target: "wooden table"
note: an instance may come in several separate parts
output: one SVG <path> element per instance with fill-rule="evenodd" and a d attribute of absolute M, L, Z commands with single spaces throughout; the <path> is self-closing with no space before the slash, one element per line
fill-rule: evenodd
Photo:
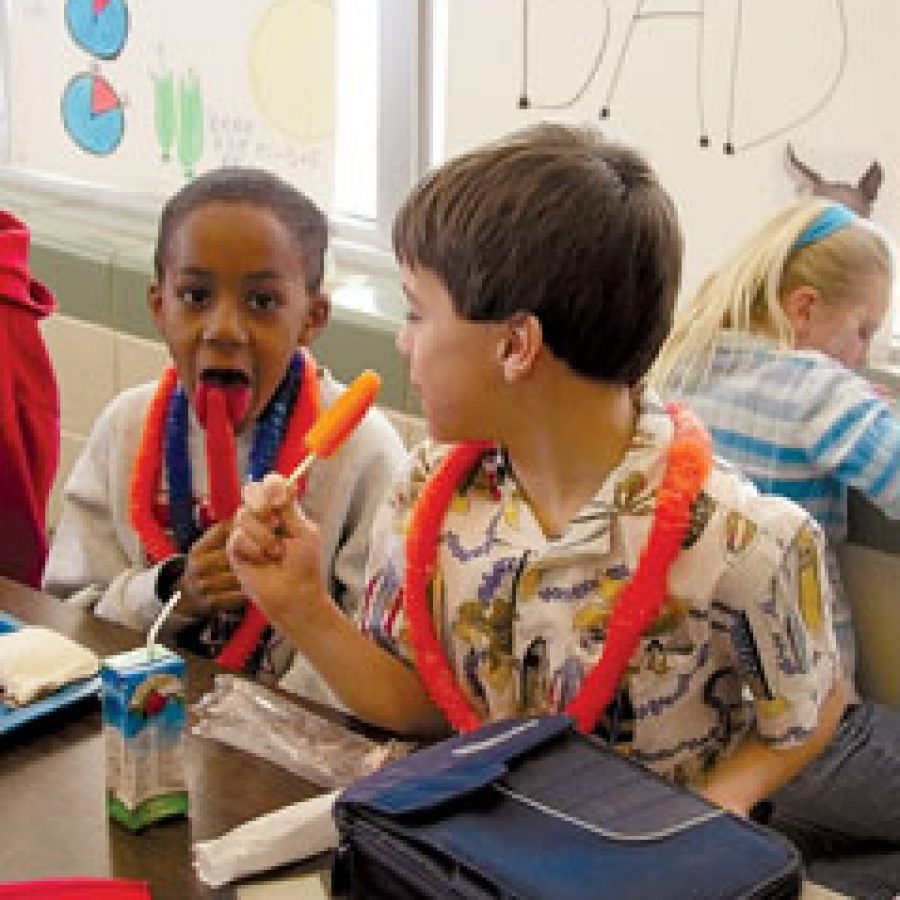
<path fill-rule="evenodd" d="M 191 843 L 216 837 L 247 820 L 319 793 L 320 789 L 259 758 L 221 744 L 187 734 L 186 753 L 191 817 L 150 827 L 136 836 L 108 820 L 105 810 L 104 750 L 98 702 L 94 700 L 0 739 L 0 882 L 70 876 L 118 877 L 149 881 L 154 900 L 189 898 L 234 898 L 233 887 L 210 891 L 197 881 L 191 866 Z M 130 648 L 137 644 L 136 634 L 0 577 L 0 608 L 21 620 L 54 628 L 104 655 Z M 210 688 L 218 667 L 207 661 L 188 657 L 188 698 L 191 703 Z M 801 900 L 831 900 L 840 896 L 806 883 Z M 323 867 L 320 859 L 290 869 L 291 874 Z"/>
<path fill-rule="evenodd" d="M 91 699 L 67 711 L 61 711 L 0 738 L 0 881 L 13 881 L 75 876 L 116 877 L 148 881 L 154 898 L 234 897 L 234 889 L 210 890 L 197 881 L 191 865 L 191 844 L 196 841 L 213 838 L 252 818 L 319 793 L 321 789 L 264 760 L 212 740 L 186 735 L 186 757 L 190 810 L 189 818 L 154 825 L 136 836 L 108 819 L 105 809 L 105 759 L 98 700 Z M 22 621 L 50 627 L 105 655 L 137 646 L 141 638 L 132 632 L 0 577 L 0 608 Z M 210 689 L 217 667 L 208 660 L 188 659 L 188 703 Z"/>

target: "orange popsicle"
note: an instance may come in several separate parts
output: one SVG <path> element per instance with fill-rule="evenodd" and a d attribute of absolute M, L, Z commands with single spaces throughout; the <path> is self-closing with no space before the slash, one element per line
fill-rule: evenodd
<path fill-rule="evenodd" d="M 288 480 L 290 484 L 296 483 L 305 473 L 314 458 L 328 458 L 339 448 L 361 420 L 375 399 L 381 384 L 381 377 L 372 370 L 366 370 L 358 376 L 344 392 L 325 412 L 321 414 L 305 436 L 304 442 L 309 454 L 297 468 L 293 471 Z"/>

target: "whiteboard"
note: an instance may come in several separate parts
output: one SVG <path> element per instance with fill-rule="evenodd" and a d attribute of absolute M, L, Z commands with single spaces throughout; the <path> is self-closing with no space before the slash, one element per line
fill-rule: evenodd
<path fill-rule="evenodd" d="M 16 0 L 8 5 L 10 164 L 19 167 L 131 192 L 166 196 L 198 173 L 222 165 L 254 165 L 270 169 L 300 187 L 325 209 L 330 207 L 333 179 L 335 119 L 335 13 L 332 0 Z"/>
<path fill-rule="evenodd" d="M 686 241 L 683 293 L 691 292 L 703 277 L 778 208 L 796 198 L 801 188 L 785 164 L 787 142 L 792 142 L 801 159 L 830 179 L 856 183 L 876 157 L 886 176 L 872 216 L 896 238 L 900 232 L 900 196 L 896 185 L 900 164 L 900 128 L 894 95 L 900 80 L 900 4 L 895 0 L 523 0 L 446 0 L 447 40 L 445 155 L 451 155 L 528 124 L 544 120 L 592 124 L 640 149 L 650 159 L 679 209 Z"/>

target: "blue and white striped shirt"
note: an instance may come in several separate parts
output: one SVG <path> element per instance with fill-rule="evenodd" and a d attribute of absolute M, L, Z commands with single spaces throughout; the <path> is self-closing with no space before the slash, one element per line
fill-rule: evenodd
<path fill-rule="evenodd" d="M 804 507 L 820 524 L 834 547 L 845 540 L 847 532 L 847 491 L 853 486 L 893 518 L 900 518 L 900 421 L 886 401 L 877 395 L 867 381 L 833 359 L 817 352 L 782 350 L 765 339 L 725 332 L 721 337 L 706 378 L 681 384 L 677 370 L 664 396 L 689 404 L 710 429 L 717 454 L 736 465 L 762 492 L 784 496 Z M 847 674 L 852 678 L 853 657 L 848 608 L 840 586 L 834 554 L 829 554 L 829 567 L 838 582 L 834 620 Z"/>
<path fill-rule="evenodd" d="M 816 352 L 780 350 L 763 339 L 749 339 L 726 333 L 717 348 L 707 378 L 695 387 L 690 385 L 668 396 L 689 403 L 711 430 L 717 453 L 735 464 L 764 492 L 788 497 L 807 509 L 833 542 L 842 542 L 846 536 L 848 487 L 856 488 L 892 518 L 900 518 L 900 422 L 886 402 L 874 392 L 868 382 L 829 357 Z"/>

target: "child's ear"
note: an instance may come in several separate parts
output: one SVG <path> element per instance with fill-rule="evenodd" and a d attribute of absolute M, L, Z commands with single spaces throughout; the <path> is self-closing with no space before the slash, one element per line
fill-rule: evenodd
<path fill-rule="evenodd" d="M 503 331 L 499 348 L 499 360 L 506 382 L 514 382 L 526 376 L 532 369 L 543 345 L 542 327 L 537 317 L 529 313 L 517 313 L 502 324 Z"/>
<path fill-rule="evenodd" d="M 148 307 L 159 329 L 160 328 L 163 302 L 163 296 L 161 286 L 156 280 L 150 282 L 148 287 L 147 298 Z"/>
<path fill-rule="evenodd" d="M 808 333 L 814 308 L 820 299 L 818 291 L 811 286 L 806 285 L 795 288 L 782 299 L 782 308 L 791 326 L 796 341 L 801 341 Z"/>
<path fill-rule="evenodd" d="M 328 323 L 331 306 L 329 296 L 323 293 L 316 293 L 311 295 L 305 321 L 300 334 L 298 342 L 301 346 L 308 346 L 316 339 Z"/>

